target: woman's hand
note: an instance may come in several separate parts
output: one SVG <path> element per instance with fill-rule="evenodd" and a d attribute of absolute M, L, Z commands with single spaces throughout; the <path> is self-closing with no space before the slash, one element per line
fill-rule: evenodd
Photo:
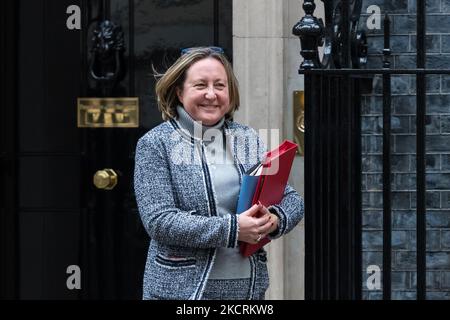
<path fill-rule="evenodd" d="M 238 240 L 249 243 L 254 244 L 258 242 L 265 237 L 271 232 L 277 228 L 278 224 L 278 218 L 274 219 L 271 215 L 276 216 L 270 213 L 267 208 L 260 204 L 255 204 L 249 209 L 245 211 L 238 215 L 238 219 L 239 231 Z"/>
<path fill-rule="evenodd" d="M 267 233 L 270 234 L 274 232 L 278 228 L 279 220 L 278 216 L 274 214 L 269 212 L 270 218 L 272 222 L 271 226 L 268 231 Z"/>
<path fill-rule="evenodd" d="M 262 205 L 262 207 L 260 210 L 261 214 L 270 216 L 270 220 L 272 223 L 268 231 L 267 230 L 267 234 L 269 234 L 273 232 L 278 228 L 279 220 L 278 216 L 277 215 L 270 212 L 266 207 Z M 264 238 L 263 236 L 262 238 Z"/>

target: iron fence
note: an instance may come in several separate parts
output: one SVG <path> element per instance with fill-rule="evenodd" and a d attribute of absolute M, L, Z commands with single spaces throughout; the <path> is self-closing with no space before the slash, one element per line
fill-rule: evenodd
<path fill-rule="evenodd" d="M 391 221 L 392 201 L 391 178 L 391 76 L 395 74 L 408 74 L 416 76 L 416 133 L 417 213 L 416 217 L 417 257 L 417 299 L 422 300 L 426 298 L 426 252 L 425 149 L 426 81 L 426 75 L 450 74 L 450 70 L 426 69 L 426 13 L 424 0 L 417 0 L 417 64 L 415 69 L 392 69 L 390 62 L 390 17 L 386 13 L 384 17 L 384 32 L 383 67 L 378 69 L 367 69 L 367 38 L 358 25 L 362 4 L 361 0 L 324 1 L 325 23 L 314 16 L 315 6 L 314 0 L 305 0 L 302 5 L 306 15 L 293 27 L 293 33 L 300 37 L 303 60 L 298 73 L 304 74 L 305 92 L 305 299 L 362 299 L 362 251 L 361 142 L 361 95 L 371 89 L 373 76 L 382 74 L 383 84 L 383 279 L 383 299 L 391 300 L 391 244 L 392 230 Z M 324 45 L 324 56 L 320 60 L 318 48 Z"/>

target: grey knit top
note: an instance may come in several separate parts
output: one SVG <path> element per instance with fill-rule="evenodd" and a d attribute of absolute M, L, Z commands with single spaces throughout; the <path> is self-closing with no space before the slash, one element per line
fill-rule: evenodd
<path fill-rule="evenodd" d="M 224 117 L 216 124 L 212 126 L 201 125 L 190 116 L 182 106 L 177 107 L 178 116 L 177 121 L 180 127 L 189 131 L 194 136 L 195 126 L 202 127 L 203 141 L 206 147 L 206 158 L 211 172 L 212 182 L 217 194 L 217 207 L 219 216 L 232 215 L 236 214 L 236 207 L 240 189 L 239 180 L 239 173 L 233 159 L 229 146 L 224 142 L 223 135 L 223 131 Z M 226 248 L 222 247 L 217 249 L 215 260 L 212 267 L 209 279 L 225 279 L 250 278 L 251 274 L 250 260 L 242 256 L 239 251 L 239 247 L 231 248 Z"/>
<path fill-rule="evenodd" d="M 143 299 L 201 299 L 215 261 L 218 248 L 237 248 L 238 244 L 237 215 L 219 216 L 217 210 L 217 193 L 212 183 L 212 176 L 205 157 L 205 145 L 181 128 L 173 118 L 150 130 L 139 139 L 136 148 L 134 180 L 134 188 L 141 221 L 151 240 L 149 245 L 143 280 Z M 267 149 L 255 130 L 247 126 L 225 119 L 223 127 L 233 155 L 240 177 L 257 163 L 262 160 Z M 275 239 L 285 235 L 295 227 L 302 218 L 304 210 L 303 200 L 293 188 L 288 185 L 285 190 L 282 201 L 273 207 L 279 219 L 279 227 L 270 238 Z M 266 253 L 263 248 L 249 257 L 251 268 L 249 299 L 254 299 L 264 292 L 269 284 Z"/>

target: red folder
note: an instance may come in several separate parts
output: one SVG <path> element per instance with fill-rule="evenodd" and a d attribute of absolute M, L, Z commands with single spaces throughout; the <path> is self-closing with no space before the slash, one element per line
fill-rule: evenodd
<path fill-rule="evenodd" d="M 281 145 L 266 154 L 265 160 L 263 162 L 263 168 L 256 187 L 252 202 L 252 205 L 259 201 L 266 207 L 280 203 L 282 199 L 295 155 L 298 145 L 286 139 Z M 271 240 L 267 237 L 262 239 L 256 244 L 251 244 L 244 242 L 240 242 L 240 251 L 243 256 L 247 257 L 251 255 L 266 244 Z"/>

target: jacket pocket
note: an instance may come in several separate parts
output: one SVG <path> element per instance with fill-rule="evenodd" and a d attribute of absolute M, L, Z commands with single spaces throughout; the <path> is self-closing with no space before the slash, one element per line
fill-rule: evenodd
<path fill-rule="evenodd" d="M 165 256 L 161 254 L 157 254 L 155 258 L 155 262 L 159 265 L 166 268 L 184 268 L 195 267 L 196 261 L 196 259 L 192 257 L 185 257 L 169 256 Z"/>

